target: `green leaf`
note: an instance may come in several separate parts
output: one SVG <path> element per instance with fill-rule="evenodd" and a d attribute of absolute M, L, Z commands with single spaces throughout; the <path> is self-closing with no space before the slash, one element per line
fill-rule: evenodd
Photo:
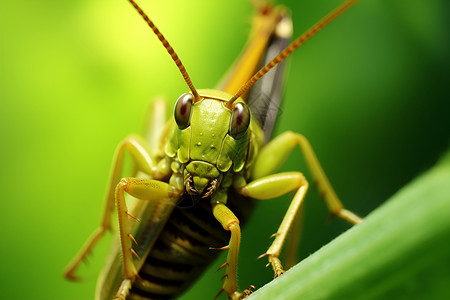
<path fill-rule="evenodd" d="M 381 207 L 366 217 L 365 221 L 349 230 L 288 271 L 283 275 L 255 292 L 249 299 L 393 299 L 450 299 L 450 203 L 450 151 L 438 164 L 403 188 Z"/>

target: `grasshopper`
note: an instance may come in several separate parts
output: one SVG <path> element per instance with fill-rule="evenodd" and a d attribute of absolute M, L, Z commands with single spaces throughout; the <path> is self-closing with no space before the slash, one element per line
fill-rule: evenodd
<path fill-rule="evenodd" d="M 292 151 L 298 146 L 331 213 L 353 224 L 359 224 L 362 219 L 344 207 L 336 195 L 307 139 L 301 134 L 287 132 L 269 141 L 280 102 L 280 82 L 283 60 L 304 42 L 357 1 L 346 1 L 290 44 L 291 28 L 290 19 L 283 8 L 261 3 L 255 3 L 257 13 L 254 20 L 253 33 L 243 54 L 217 89 L 196 89 L 179 57 L 169 43 L 150 19 L 133 0 L 129 1 L 161 42 L 179 69 L 189 89 L 176 100 L 173 120 L 164 120 L 165 101 L 153 101 L 146 138 L 136 135 L 129 136 L 118 146 L 114 159 L 103 217 L 100 225 L 64 272 L 68 279 L 76 279 L 75 270 L 97 242 L 111 226 L 111 215 L 117 205 L 120 243 L 113 244 L 110 256 L 99 280 L 96 299 L 171 299 L 183 293 L 222 249 L 228 251 L 226 262 L 220 267 L 225 269 L 224 282 L 219 294 L 224 291 L 230 299 L 241 299 L 251 293 L 253 285 L 239 293 L 237 285 L 237 264 L 242 225 L 257 200 L 269 199 L 293 192 L 294 196 L 269 248 L 261 257 L 267 257 L 276 278 L 284 273 L 284 268 L 279 258 L 282 247 L 308 189 L 309 183 L 301 172 L 277 173 Z M 132 177 L 121 178 L 125 153 L 130 155 L 136 167 L 136 174 Z M 255 73 L 262 61 L 264 66 Z"/>

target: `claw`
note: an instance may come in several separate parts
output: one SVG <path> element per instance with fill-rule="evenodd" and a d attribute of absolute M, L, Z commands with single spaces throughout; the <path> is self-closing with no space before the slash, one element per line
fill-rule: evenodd
<path fill-rule="evenodd" d="M 284 274 L 286 272 L 283 270 L 281 270 L 277 272 L 274 276 L 274 278 L 277 278 Z"/>
<path fill-rule="evenodd" d="M 278 257 L 270 256 L 269 258 L 269 262 L 272 266 L 274 271 L 274 278 L 276 278 L 282 275 L 286 271 L 284 271 L 281 263 Z"/>
<path fill-rule="evenodd" d="M 236 292 L 235 295 L 233 295 L 232 299 L 235 300 L 243 299 L 248 296 L 255 290 L 255 286 L 251 285 L 248 288 L 241 293 L 240 294 Z"/>
<path fill-rule="evenodd" d="M 240 299 L 242 299 L 250 295 L 253 291 L 254 290 L 256 289 L 254 285 L 250 285 L 248 288 L 241 293 Z"/>

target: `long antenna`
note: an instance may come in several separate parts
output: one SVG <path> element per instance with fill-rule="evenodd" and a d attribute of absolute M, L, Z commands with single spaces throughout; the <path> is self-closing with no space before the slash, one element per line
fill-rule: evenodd
<path fill-rule="evenodd" d="M 177 66 L 181 73 L 185 81 L 189 87 L 194 97 L 194 102 L 200 101 L 200 97 L 195 88 L 184 66 L 176 53 L 172 47 L 162 34 L 150 19 L 136 3 L 132 0 L 128 0 L 138 12 L 150 27 L 161 42 Z"/>
<path fill-rule="evenodd" d="M 314 35 L 329 23 L 340 15 L 359 0 L 347 0 L 323 18 L 309 29 L 303 34 L 295 40 L 277 56 L 266 65 L 262 68 L 246 82 L 232 98 L 228 101 L 226 105 L 231 108 L 231 104 L 238 98 L 244 94 L 253 84 L 274 67 L 283 60 L 290 54 L 311 37 Z"/>

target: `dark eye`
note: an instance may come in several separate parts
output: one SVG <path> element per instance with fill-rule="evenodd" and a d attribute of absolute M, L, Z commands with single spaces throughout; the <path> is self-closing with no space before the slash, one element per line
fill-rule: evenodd
<path fill-rule="evenodd" d="M 248 108 L 245 104 L 241 103 L 237 103 L 233 109 L 231 115 L 230 125 L 229 130 L 229 135 L 235 139 L 238 139 L 242 137 L 248 129 L 250 121 L 250 113 Z"/>
<path fill-rule="evenodd" d="M 191 111 L 193 103 L 193 98 L 192 94 L 188 93 L 185 93 L 180 96 L 177 101 L 175 105 L 174 117 L 179 129 L 184 129 L 188 127 L 190 123 L 190 119 Z"/>

